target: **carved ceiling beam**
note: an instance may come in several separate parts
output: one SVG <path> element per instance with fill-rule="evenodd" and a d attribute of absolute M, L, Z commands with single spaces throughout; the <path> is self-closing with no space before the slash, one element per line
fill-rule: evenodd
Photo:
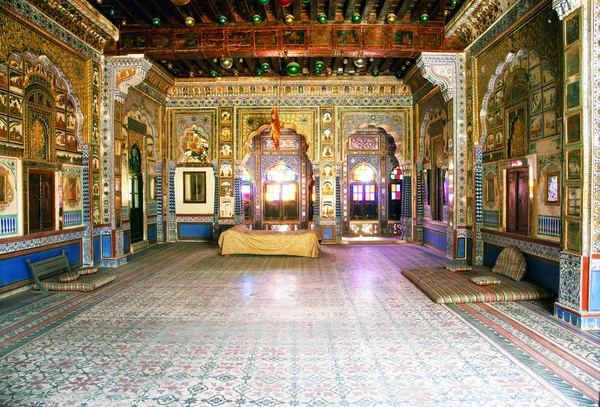
<path fill-rule="evenodd" d="M 442 10 L 445 3 L 445 1 L 441 0 L 436 0 L 433 4 L 429 9 L 428 14 L 430 19 L 433 20 L 439 15 Z"/>
<path fill-rule="evenodd" d="M 425 11 L 427 8 L 428 3 L 424 0 L 420 0 L 422 1 L 416 3 L 418 4 L 414 7 L 411 13 L 410 18 L 411 21 L 418 21 L 420 17 Z"/>
<path fill-rule="evenodd" d="M 340 0 L 330 0 L 329 2 L 329 6 L 328 10 L 327 15 L 328 20 L 330 20 L 334 21 L 336 17 L 337 9 L 338 4 Z"/>
<path fill-rule="evenodd" d="M 293 5 L 292 3 L 293 15 L 296 21 L 301 21 L 302 17 L 302 0 L 294 0 L 294 1 Z"/>
<path fill-rule="evenodd" d="M 385 21 L 385 20 L 391 9 L 391 0 L 385 0 L 378 14 L 377 20 L 380 21 Z"/>
<path fill-rule="evenodd" d="M 375 0 L 367 0 L 363 6 L 363 9 L 361 14 L 362 18 L 362 20 L 368 20 L 373 9 L 375 2 Z"/>
<path fill-rule="evenodd" d="M 356 5 L 356 0 L 348 0 L 345 12 L 344 18 L 346 21 L 350 21 L 355 11 Z"/>
<path fill-rule="evenodd" d="M 224 13 L 227 18 L 229 22 L 233 23 L 236 22 L 236 14 L 234 6 L 232 0 L 221 0 L 221 4 L 223 5 Z"/>
<path fill-rule="evenodd" d="M 333 56 L 343 52 L 347 56 L 399 57 L 410 58 L 416 53 L 423 51 L 434 52 L 446 51 L 446 44 L 444 40 L 444 25 L 440 24 L 394 26 L 377 24 L 345 24 L 323 27 L 316 25 L 304 27 L 305 37 L 300 39 L 289 36 L 290 28 L 285 25 L 256 27 L 252 25 L 232 27 L 206 28 L 156 28 L 149 30 L 133 27 L 123 27 L 120 40 L 110 49 L 104 50 L 107 55 L 138 53 L 145 53 L 159 59 L 161 55 L 200 54 L 207 58 L 228 55 L 238 57 L 280 57 L 285 51 L 289 57 L 310 55 L 319 56 Z M 400 29 L 408 35 L 401 37 L 393 34 Z"/>
<path fill-rule="evenodd" d="M 238 0 L 238 3 L 241 9 L 241 14 L 245 21 L 252 21 L 253 14 L 249 5 L 248 0 Z"/>
<path fill-rule="evenodd" d="M 398 21 L 402 21 L 407 12 L 410 7 L 411 3 L 412 5 L 412 0 L 399 0 L 396 6 L 395 15 L 396 13 L 397 19 Z"/>
<path fill-rule="evenodd" d="M 215 22 L 217 21 L 219 16 L 220 16 L 220 12 L 216 6 L 216 5 L 213 0 L 202 0 L 202 4 L 204 5 L 202 8 L 211 20 Z"/>
<path fill-rule="evenodd" d="M 309 12 L 310 20 L 315 21 L 319 20 L 318 19 L 319 10 L 318 5 L 318 1 L 311 1 L 310 4 L 310 10 Z"/>

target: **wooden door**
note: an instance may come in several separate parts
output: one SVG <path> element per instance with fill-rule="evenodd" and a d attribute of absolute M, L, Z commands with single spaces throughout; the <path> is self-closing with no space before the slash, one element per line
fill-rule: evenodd
<path fill-rule="evenodd" d="M 130 186 L 130 224 L 131 242 L 135 242 L 143 239 L 143 177 L 141 173 L 135 172 L 129 174 Z"/>
<path fill-rule="evenodd" d="M 526 167 L 507 171 L 507 206 L 506 211 L 507 215 L 506 230 L 509 232 L 527 235 L 528 231 L 528 209 L 529 203 L 528 170 Z"/>
<path fill-rule="evenodd" d="M 54 203 L 55 199 L 54 192 L 54 172 L 48 171 L 30 171 L 28 182 L 29 182 L 28 191 L 29 196 L 28 205 L 29 231 L 30 233 L 55 229 L 55 208 Z"/>

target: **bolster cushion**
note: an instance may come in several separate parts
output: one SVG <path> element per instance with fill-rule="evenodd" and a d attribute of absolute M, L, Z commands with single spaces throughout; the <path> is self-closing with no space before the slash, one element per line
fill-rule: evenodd
<path fill-rule="evenodd" d="M 70 271 L 72 272 L 65 272 L 57 276 L 57 280 L 60 282 L 64 283 L 68 283 L 76 280 L 80 277 L 78 272 Z"/>
<path fill-rule="evenodd" d="M 516 247 L 510 246 L 503 249 L 498 258 L 492 270 L 494 273 L 505 276 L 515 281 L 519 281 L 524 277 L 527 267 L 527 262 L 522 252 Z"/>

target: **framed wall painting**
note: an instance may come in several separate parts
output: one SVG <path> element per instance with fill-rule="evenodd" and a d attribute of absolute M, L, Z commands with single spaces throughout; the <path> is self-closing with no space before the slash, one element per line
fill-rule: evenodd
<path fill-rule="evenodd" d="M 579 47 L 574 47 L 565 53 L 565 75 L 567 78 L 571 76 L 576 75 L 580 73 L 580 51 Z"/>
<path fill-rule="evenodd" d="M 567 228 L 566 235 L 566 242 L 567 250 L 579 253 L 581 250 L 581 224 L 579 221 L 571 220 L 567 220 L 566 223 Z"/>
<path fill-rule="evenodd" d="M 77 178 L 73 177 L 68 177 L 66 181 L 66 201 L 69 202 L 77 202 L 78 200 L 78 182 Z"/>
<path fill-rule="evenodd" d="M 8 187 L 8 183 L 7 174 L 0 173 L 0 204 L 7 204 L 8 202 L 8 192 L 7 194 Z"/>
<path fill-rule="evenodd" d="M 581 186 L 577 185 L 572 186 L 566 186 L 567 202 L 567 216 L 581 217 Z"/>
<path fill-rule="evenodd" d="M 579 13 L 572 15 L 572 17 L 567 19 L 564 26 L 565 28 L 565 45 L 568 46 L 572 44 L 580 39 L 580 23 L 579 19 L 580 19 Z"/>
<path fill-rule="evenodd" d="M 486 202 L 489 203 L 493 203 L 495 200 L 495 179 L 493 178 L 487 178 L 486 181 Z"/>
<path fill-rule="evenodd" d="M 578 107 L 580 104 L 580 85 L 579 81 L 575 81 L 566 85 L 566 105 L 567 109 Z"/>
<path fill-rule="evenodd" d="M 206 203 L 206 172 L 183 172 L 184 186 L 183 190 L 184 194 L 184 203 Z"/>
<path fill-rule="evenodd" d="M 566 116 L 566 144 L 576 144 L 581 142 L 581 111 L 576 113 L 572 114 Z"/>
<path fill-rule="evenodd" d="M 582 165 L 581 148 L 576 148 L 574 149 L 567 150 L 566 154 L 567 176 L 567 181 L 581 180 L 581 171 Z"/>
<path fill-rule="evenodd" d="M 548 172 L 545 177 L 545 203 L 548 205 L 558 205 L 560 202 L 560 174 L 557 172 Z"/>

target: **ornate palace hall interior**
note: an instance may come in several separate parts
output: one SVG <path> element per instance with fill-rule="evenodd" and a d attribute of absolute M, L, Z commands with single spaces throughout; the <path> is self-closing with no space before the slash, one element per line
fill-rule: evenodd
<path fill-rule="evenodd" d="M 2 0 L 0 12 L 0 405 L 174 405 L 404 406 L 445 405 L 598 405 L 600 384 L 600 3 L 590 0 Z"/>

